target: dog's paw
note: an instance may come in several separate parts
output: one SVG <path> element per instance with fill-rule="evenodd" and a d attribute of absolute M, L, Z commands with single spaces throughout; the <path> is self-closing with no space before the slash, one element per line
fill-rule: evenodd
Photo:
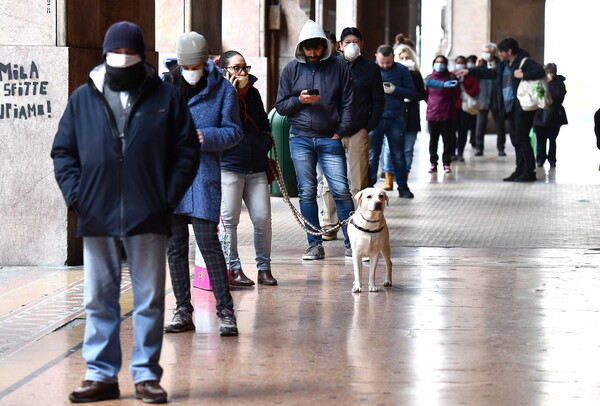
<path fill-rule="evenodd" d="M 372 292 L 378 292 L 379 290 L 376 286 L 372 285 L 369 285 L 369 291 Z"/>
<path fill-rule="evenodd" d="M 353 285 L 352 292 L 355 293 L 360 293 L 362 290 L 360 283 L 354 283 Z"/>
<path fill-rule="evenodd" d="M 385 287 L 390 287 L 392 286 L 392 282 L 390 281 L 385 281 L 383 285 Z"/>

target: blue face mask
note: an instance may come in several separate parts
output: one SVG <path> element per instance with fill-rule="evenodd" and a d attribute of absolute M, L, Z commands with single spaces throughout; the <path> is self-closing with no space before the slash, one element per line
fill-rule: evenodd
<path fill-rule="evenodd" d="M 436 62 L 435 64 L 434 62 L 433 69 L 437 72 L 441 72 L 445 70 L 446 69 L 446 65 L 440 62 Z"/>

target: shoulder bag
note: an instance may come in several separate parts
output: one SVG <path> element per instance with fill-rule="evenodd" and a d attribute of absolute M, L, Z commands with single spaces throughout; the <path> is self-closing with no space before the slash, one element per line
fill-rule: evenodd
<path fill-rule="evenodd" d="M 476 98 L 473 97 L 468 94 L 463 84 L 461 82 L 461 90 L 462 110 L 469 114 L 473 115 L 477 115 L 480 111 L 480 107 L 479 103 Z"/>
<path fill-rule="evenodd" d="M 548 90 L 548 86 L 546 78 L 531 80 L 521 80 L 517 89 L 517 97 L 520 103 L 521 107 L 524 111 L 531 111 L 548 108 L 552 103 L 552 99 L 549 91 Z M 527 58 L 523 58 L 518 69 L 522 69 L 524 63 Z"/>

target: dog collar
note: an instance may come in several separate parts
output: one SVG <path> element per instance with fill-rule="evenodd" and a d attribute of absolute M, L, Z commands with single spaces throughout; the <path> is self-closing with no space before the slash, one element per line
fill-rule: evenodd
<path fill-rule="evenodd" d="M 384 225 L 378 229 L 374 230 L 371 230 L 363 228 L 355 224 L 355 223 L 352 218 L 351 218 L 349 222 L 351 224 L 356 228 L 361 231 L 369 233 L 378 233 L 382 231 L 386 226 L 385 222 Z"/>

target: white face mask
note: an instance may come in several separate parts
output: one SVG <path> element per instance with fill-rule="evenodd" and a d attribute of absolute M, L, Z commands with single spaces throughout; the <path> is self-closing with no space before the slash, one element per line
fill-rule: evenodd
<path fill-rule="evenodd" d="M 195 85 L 200 81 L 203 76 L 203 71 L 202 69 L 194 70 L 187 70 L 181 69 L 181 73 L 183 78 L 191 85 Z"/>
<path fill-rule="evenodd" d="M 491 58 L 491 54 L 487 52 L 483 52 L 482 54 L 482 58 L 484 61 L 488 61 L 489 62 Z"/>
<path fill-rule="evenodd" d="M 414 70 L 416 65 L 414 61 L 407 59 L 405 60 L 400 60 L 399 62 L 403 65 L 410 70 Z"/>
<path fill-rule="evenodd" d="M 344 56 L 346 60 L 353 61 L 357 59 L 361 54 L 359 45 L 355 43 L 350 43 L 346 45 L 345 46 L 343 50 L 344 52 Z"/>
<path fill-rule="evenodd" d="M 465 65 L 463 64 L 456 64 L 455 66 L 455 70 L 461 70 L 465 69 Z"/>
<path fill-rule="evenodd" d="M 555 75 L 551 73 L 547 73 L 547 78 L 549 81 L 553 80 L 554 76 Z"/>
<path fill-rule="evenodd" d="M 473 68 L 476 66 L 475 63 L 471 62 L 467 62 L 466 66 L 468 69 Z"/>
<path fill-rule="evenodd" d="M 131 55 L 127 54 L 115 53 L 111 52 L 107 52 L 105 61 L 107 65 L 116 68 L 125 68 L 136 64 L 141 62 L 142 60 L 141 56 L 138 54 Z"/>

